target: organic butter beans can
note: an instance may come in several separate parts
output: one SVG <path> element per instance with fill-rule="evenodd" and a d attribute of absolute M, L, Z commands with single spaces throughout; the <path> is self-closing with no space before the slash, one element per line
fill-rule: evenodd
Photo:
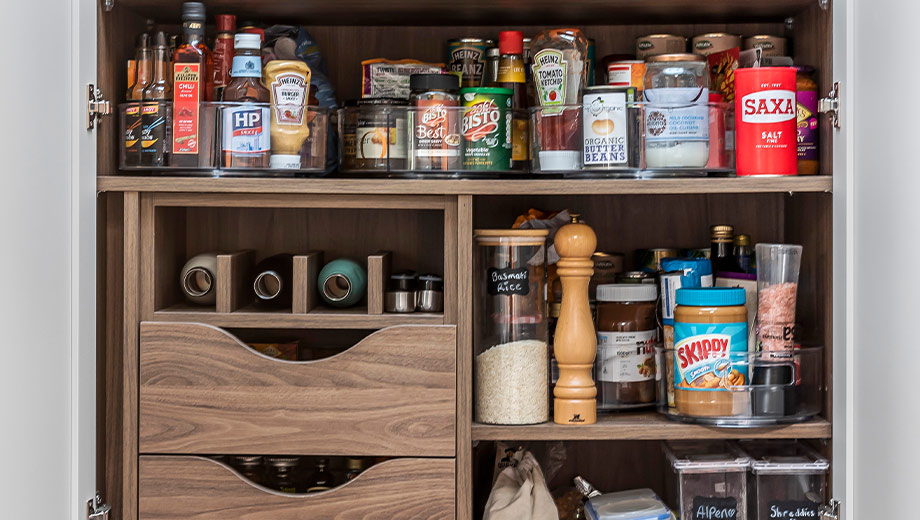
<path fill-rule="evenodd" d="M 648 57 L 665 54 L 686 53 L 687 39 L 682 36 L 670 34 L 654 34 L 637 38 L 636 43 L 636 58 L 642 60 Z"/>
<path fill-rule="evenodd" d="M 740 68 L 735 71 L 735 89 L 736 175 L 797 175 L 796 80 L 796 69 L 792 67 L 763 67 L 759 68 Z"/>
<path fill-rule="evenodd" d="M 636 89 L 632 87 L 595 86 L 584 89 L 583 102 L 584 169 L 616 169 L 634 165 L 632 159 L 635 133 L 632 128 L 633 119 L 630 104 L 635 102 Z"/>
<path fill-rule="evenodd" d="M 510 169 L 512 145 L 512 118 L 511 103 L 512 89 L 484 87 L 482 88 L 465 88 L 460 90 L 463 109 L 462 123 L 463 165 L 464 170 L 496 171 Z"/>

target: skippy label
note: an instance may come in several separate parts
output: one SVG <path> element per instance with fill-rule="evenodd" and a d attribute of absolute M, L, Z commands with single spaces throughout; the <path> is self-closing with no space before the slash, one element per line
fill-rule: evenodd
<path fill-rule="evenodd" d="M 675 388 L 704 391 L 726 391 L 730 388 L 748 383 L 747 348 L 747 326 L 746 322 L 726 323 L 694 323 L 674 322 L 675 343 L 674 358 L 674 382 Z"/>
<path fill-rule="evenodd" d="M 645 89 L 644 94 L 645 99 L 648 104 L 645 117 L 646 125 L 646 140 L 650 142 L 667 141 L 678 139 L 682 141 L 709 141 L 709 108 L 707 104 L 709 97 L 708 89 L 700 87 L 681 87 L 679 88 L 661 88 Z"/>
<path fill-rule="evenodd" d="M 532 68 L 534 80 L 540 105 L 544 107 L 565 104 L 567 73 L 568 64 L 564 58 L 562 51 L 555 49 L 544 49 L 534 55 Z"/>
<path fill-rule="evenodd" d="M 223 134 L 222 145 L 224 151 L 232 152 L 238 154 L 256 154 L 270 151 L 270 138 L 269 123 L 270 113 L 268 107 L 260 107 L 253 105 L 243 104 L 243 105 L 225 108 L 223 112 Z"/>

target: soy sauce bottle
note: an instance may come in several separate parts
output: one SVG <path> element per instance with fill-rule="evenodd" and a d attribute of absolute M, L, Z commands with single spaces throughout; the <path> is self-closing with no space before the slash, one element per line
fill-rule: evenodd
<path fill-rule="evenodd" d="M 158 32 L 155 37 L 155 43 L 153 53 L 153 73 L 150 83 L 143 91 L 142 118 L 141 148 L 140 161 L 141 165 L 154 167 L 165 166 L 170 133 L 169 122 L 169 107 L 167 101 L 172 96 L 172 89 L 168 79 L 168 40 L 165 32 Z"/>

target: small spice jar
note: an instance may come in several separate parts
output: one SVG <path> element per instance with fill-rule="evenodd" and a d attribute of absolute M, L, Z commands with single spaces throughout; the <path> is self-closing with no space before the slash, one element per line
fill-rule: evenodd
<path fill-rule="evenodd" d="M 460 113 L 459 78 L 452 74 L 415 74 L 410 76 L 409 127 L 411 133 L 408 168 L 414 171 L 421 170 L 448 171 L 461 169 L 462 163 L 460 123 Z"/>
<path fill-rule="evenodd" d="M 658 340 L 658 328 L 656 315 L 657 286 L 651 284 L 603 284 L 597 286 L 597 355 L 595 365 L 595 378 L 598 384 L 598 410 L 615 410 L 640 407 L 654 404 L 656 395 L 656 375 L 655 346 Z"/>
<path fill-rule="evenodd" d="M 709 71 L 705 57 L 697 54 L 664 54 L 647 58 L 645 78 L 643 84 L 643 95 L 646 103 L 645 116 L 646 164 L 648 168 L 702 168 L 709 162 Z"/>
<path fill-rule="evenodd" d="M 416 310 L 417 300 L 418 279 L 415 271 L 407 271 L 392 274 L 389 279 L 387 290 L 385 294 L 385 311 L 389 313 L 411 313 Z"/>
<path fill-rule="evenodd" d="M 667 490 L 671 505 L 677 505 L 677 513 L 681 519 L 725 519 L 744 520 L 748 518 L 747 495 L 748 480 L 747 473 L 750 466 L 750 458 L 735 445 L 723 441 L 705 442 L 669 442 L 665 447 L 665 453 L 673 472 L 667 479 Z"/>
<path fill-rule="evenodd" d="M 407 160 L 407 127 L 406 100 L 391 98 L 368 98 L 357 100 L 349 100 L 339 114 L 340 135 L 342 140 L 341 153 L 341 163 L 343 171 L 387 171 L 387 169 L 405 169 Z"/>
<path fill-rule="evenodd" d="M 266 483 L 267 487 L 286 493 L 296 493 L 304 491 L 298 488 L 298 484 L 296 481 L 296 474 L 299 468 L 301 460 L 299 457 L 290 457 L 272 456 L 265 459 L 267 467 Z"/>
<path fill-rule="evenodd" d="M 417 307 L 420 312 L 441 312 L 443 309 L 443 277 L 433 274 L 424 274 L 419 277 L 419 288 L 417 300 Z"/>
<path fill-rule="evenodd" d="M 241 476 L 254 483 L 261 484 L 265 484 L 264 474 L 263 457 L 259 456 L 233 456 L 229 463 L 239 472 Z"/>
<path fill-rule="evenodd" d="M 813 175 L 819 173 L 818 139 L 819 135 L 818 120 L 818 85 L 814 78 L 816 71 L 814 67 L 808 66 L 797 66 L 796 71 L 797 139 L 797 174 L 802 175 Z"/>
<path fill-rule="evenodd" d="M 748 331 L 745 290 L 741 288 L 711 287 L 707 288 L 681 288 L 676 291 L 677 306 L 674 312 L 674 379 L 676 407 L 679 413 L 691 416 L 729 416 L 748 413 L 750 400 L 747 391 L 736 391 L 748 383 Z"/>
<path fill-rule="evenodd" d="M 545 245 L 548 230 L 476 230 L 474 235 L 478 250 L 474 271 L 476 280 L 474 304 L 474 419 L 478 422 L 493 424 L 534 424 L 547 421 L 549 417 L 549 386 L 545 284 Z"/>

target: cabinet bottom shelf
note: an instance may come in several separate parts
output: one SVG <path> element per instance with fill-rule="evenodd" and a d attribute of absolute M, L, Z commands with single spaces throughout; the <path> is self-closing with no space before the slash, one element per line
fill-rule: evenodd
<path fill-rule="evenodd" d="M 832 430 L 830 422 L 820 417 L 802 423 L 754 428 L 720 428 L 675 422 L 654 411 L 599 415 L 596 423 L 591 425 L 575 426 L 560 425 L 550 422 L 533 425 L 509 426 L 483 424 L 474 422 L 472 426 L 472 440 L 477 441 L 481 440 L 494 441 L 500 440 L 533 441 L 567 440 L 669 440 L 692 439 L 739 439 L 760 438 L 783 439 L 817 439 L 830 438 Z"/>

